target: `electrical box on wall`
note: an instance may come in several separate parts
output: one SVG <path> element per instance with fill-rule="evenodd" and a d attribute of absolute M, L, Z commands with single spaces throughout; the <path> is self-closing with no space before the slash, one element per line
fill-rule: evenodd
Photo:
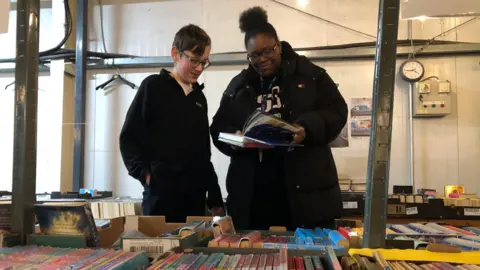
<path fill-rule="evenodd" d="M 414 84 L 413 90 L 414 92 L 412 96 L 413 110 L 413 117 L 442 117 L 450 114 L 452 109 L 451 94 L 451 85 L 449 81 L 444 81 L 428 80 L 430 81 L 419 82 Z"/>

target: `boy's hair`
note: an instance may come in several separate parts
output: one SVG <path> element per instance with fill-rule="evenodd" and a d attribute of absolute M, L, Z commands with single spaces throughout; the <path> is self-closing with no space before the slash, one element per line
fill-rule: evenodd
<path fill-rule="evenodd" d="M 204 52 L 206 47 L 211 46 L 211 40 L 207 33 L 201 28 L 196 25 L 190 24 L 181 28 L 176 34 L 172 46 L 175 46 L 179 52 L 190 51 L 196 55 L 201 56 Z"/>

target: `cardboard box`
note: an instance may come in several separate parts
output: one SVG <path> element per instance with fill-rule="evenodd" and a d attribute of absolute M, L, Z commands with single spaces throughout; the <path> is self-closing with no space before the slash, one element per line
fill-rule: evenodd
<path fill-rule="evenodd" d="M 213 217 L 205 217 L 191 216 L 187 217 L 186 223 L 167 223 L 164 216 L 126 216 L 125 221 L 124 231 L 135 230 L 143 233 L 151 237 L 157 237 L 164 233 L 172 231 L 189 223 L 200 220 L 207 223 L 213 220 Z M 205 231 L 202 233 L 206 233 Z"/>
<path fill-rule="evenodd" d="M 110 220 L 110 223 L 108 227 L 100 229 L 98 229 L 98 234 L 100 242 L 100 247 L 104 248 L 108 248 L 112 246 L 116 240 L 120 237 L 124 230 L 125 218 L 126 217 L 118 217 Z"/>
<path fill-rule="evenodd" d="M 123 251 L 145 251 L 150 257 L 154 259 L 164 253 L 178 247 L 183 248 L 192 247 L 198 244 L 203 239 L 211 239 L 212 234 L 211 230 L 202 230 L 192 231 L 192 233 L 183 237 L 178 236 L 160 237 L 159 236 L 165 233 L 173 231 L 193 221 L 201 220 L 207 223 L 212 221 L 213 217 L 187 217 L 186 223 L 167 223 L 164 216 L 126 216 L 124 231 L 129 231 L 133 230 L 138 231 L 148 236 L 149 237 L 128 237 L 122 239 L 121 244 Z"/>

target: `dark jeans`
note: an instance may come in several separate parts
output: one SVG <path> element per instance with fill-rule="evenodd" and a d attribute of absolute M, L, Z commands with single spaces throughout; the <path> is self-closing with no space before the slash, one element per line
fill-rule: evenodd
<path fill-rule="evenodd" d="M 278 155 L 274 152 L 266 152 L 263 156 L 262 162 L 257 162 L 255 170 L 254 189 L 250 213 L 250 229 L 257 230 L 267 230 L 272 226 L 283 226 L 290 230 L 293 229 L 293 224 L 291 219 L 288 195 L 286 188 L 283 167 L 283 159 L 281 155 Z"/>
<path fill-rule="evenodd" d="M 142 208 L 143 215 L 158 216 L 166 216 L 166 222 L 186 222 L 186 216 L 204 216 L 206 207 L 206 191 L 205 187 L 197 186 L 195 182 L 199 182 L 197 177 L 191 172 L 186 171 L 173 175 L 171 179 L 159 179 L 152 176 L 150 185 L 144 185 Z"/>

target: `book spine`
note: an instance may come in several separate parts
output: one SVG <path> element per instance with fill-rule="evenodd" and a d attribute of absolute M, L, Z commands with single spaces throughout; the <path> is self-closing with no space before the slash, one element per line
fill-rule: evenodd
<path fill-rule="evenodd" d="M 184 255 L 184 258 L 179 264 L 176 268 L 176 270 L 181 270 L 188 269 L 188 268 L 192 263 L 196 256 L 195 254 L 188 254 Z"/>
<path fill-rule="evenodd" d="M 480 236 L 464 235 L 466 236 L 462 236 L 462 240 L 463 239 L 475 242 L 480 243 Z"/>
<path fill-rule="evenodd" d="M 242 256 L 243 255 L 238 254 L 234 256 L 234 258 L 231 263 L 228 269 L 233 270 L 237 268 L 237 266 L 239 263 Z"/>
<path fill-rule="evenodd" d="M 249 270 L 256 270 L 258 267 L 260 259 L 260 255 L 258 254 L 256 255 L 254 255 L 253 259 L 252 257 L 252 262 L 250 266 Z"/>
<path fill-rule="evenodd" d="M 163 266 L 162 269 L 174 269 L 179 262 L 183 260 L 184 253 L 178 253 L 172 258 L 171 259 L 168 263 Z"/>
<path fill-rule="evenodd" d="M 295 270 L 295 266 L 294 257 L 289 257 L 288 260 L 288 270 Z"/>
<path fill-rule="evenodd" d="M 250 268 L 250 264 L 251 266 L 252 260 L 254 255 L 252 254 L 248 254 L 250 255 L 247 255 L 242 267 L 242 270 L 249 270 Z"/>
<path fill-rule="evenodd" d="M 243 267 L 243 265 L 246 259 L 247 255 L 241 255 L 241 257 L 235 269 L 237 270 L 241 270 Z"/>
<path fill-rule="evenodd" d="M 252 247 L 254 243 L 259 242 L 261 239 L 261 233 L 257 231 L 253 231 L 242 237 L 241 236 L 240 242 L 240 246 L 238 247 L 245 248 L 250 248 Z"/>
<path fill-rule="evenodd" d="M 296 269 L 299 270 L 305 270 L 304 265 L 304 261 L 302 257 L 295 257 L 295 261 Z"/>
<path fill-rule="evenodd" d="M 287 248 L 283 248 L 281 249 L 280 250 L 279 258 L 280 260 L 280 268 L 283 270 L 288 270 L 288 250 Z"/>
<path fill-rule="evenodd" d="M 219 264 L 224 256 L 223 254 L 219 253 L 215 254 L 214 253 L 214 258 L 208 267 L 209 270 L 214 270 Z"/>
<path fill-rule="evenodd" d="M 228 260 L 230 257 L 230 255 L 224 255 L 221 260 L 217 267 L 214 269 L 220 270 L 224 269 Z"/>
<path fill-rule="evenodd" d="M 204 262 L 200 265 L 199 270 L 206 270 L 210 267 L 209 266 L 213 261 L 216 255 L 215 253 L 211 254 L 210 254 Z"/>
<path fill-rule="evenodd" d="M 350 230 L 348 228 L 340 227 L 339 226 L 338 231 L 339 233 L 347 239 L 349 240 L 350 238 Z"/>
<path fill-rule="evenodd" d="M 265 269 L 268 270 L 273 270 L 274 259 L 274 255 L 269 254 L 267 257 Z"/>
<path fill-rule="evenodd" d="M 305 244 L 309 245 L 313 245 L 314 243 L 314 235 L 310 230 L 304 229 L 298 229 L 302 232 Z"/>
<path fill-rule="evenodd" d="M 176 269 L 181 263 L 185 258 L 184 254 L 183 253 L 179 253 L 175 261 L 170 264 L 170 265 L 165 268 L 167 269 Z"/>
<path fill-rule="evenodd" d="M 455 226 L 446 225 L 442 225 L 447 228 L 458 232 L 459 233 L 467 235 L 476 235 L 476 234 L 469 231 L 454 227 Z"/>
<path fill-rule="evenodd" d="M 319 256 L 313 256 L 312 259 L 314 268 L 316 269 L 314 270 L 322 270 L 324 269 L 320 258 Z"/>
<path fill-rule="evenodd" d="M 230 269 L 232 264 L 235 257 L 235 255 L 229 255 L 229 256 L 226 262 L 224 267 L 221 269 L 226 270 Z"/>
<path fill-rule="evenodd" d="M 281 270 L 282 268 L 282 266 L 280 262 L 280 254 L 275 254 L 274 256 L 273 269 L 276 270 Z"/>
<path fill-rule="evenodd" d="M 210 241 L 209 240 L 208 247 L 219 247 L 220 243 L 226 240 L 229 236 L 225 235 L 221 235 L 221 236 L 215 238 Z"/>
<path fill-rule="evenodd" d="M 260 257 L 260 259 L 259 264 L 257 269 L 260 270 L 265 270 L 266 266 L 266 263 L 268 256 L 267 254 L 262 254 Z"/>
<path fill-rule="evenodd" d="M 334 230 L 324 229 L 324 230 L 327 234 L 329 238 L 334 244 L 335 245 L 339 245 L 340 241 L 345 240 L 346 240 L 346 238 L 342 236 L 339 232 Z"/>
<path fill-rule="evenodd" d="M 285 247 L 290 250 L 311 250 L 320 251 L 324 250 L 326 246 L 324 245 L 308 245 L 288 244 L 284 244 L 268 243 L 264 243 L 263 246 L 263 248 L 277 249 L 285 248 Z"/>
<path fill-rule="evenodd" d="M 304 258 L 304 262 L 306 270 L 314 270 L 313 263 L 310 256 L 305 256 Z"/>
<path fill-rule="evenodd" d="M 192 264 L 191 269 L 199 269 L 208 258 L 208 256 L 209 255 L 201 254 L 199 258 Z"/>
<path fill-rule="evenodd" d="M 480 228 L 472 227 L 463 227 L 462 229 L 473 233 L 479 235 L 480 235 Z"/>
<path fill-rule="evenodd" d="M 295 232 L 296 244 L 300 245 L 304 245 L 305 243 L 305 236 L 300 228 L 297 228 Z"/>
<path fill-rule="evenodd" d="M 335 270 L 342 270 L 339 262 L 335 253 L 335 252 L 332 247 L 328 246 L 326 248 L 326 258 L 329 262 L 332 269 Z"/>

